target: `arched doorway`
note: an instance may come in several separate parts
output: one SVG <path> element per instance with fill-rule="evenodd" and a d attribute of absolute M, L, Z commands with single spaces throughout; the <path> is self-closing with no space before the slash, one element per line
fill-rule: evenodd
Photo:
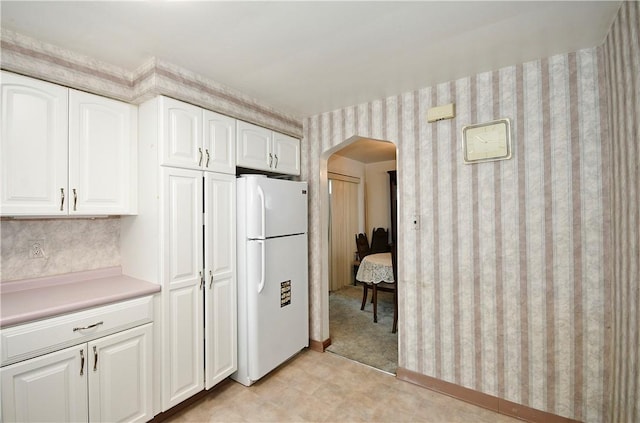
<path fill-rule="evenodd" d="M 371 185 L 364 189 L 371 197 L 360 201 L 366 214 L 360 223 L 358 232 L 368 233 L 370 239 L 372 227 L 386 227 L 391 235 L 390 212 L 389 170 L 395 171 L 398 167 L 398 155 L 395 143 L 388 141 L 366 139 L 358 136 L 354 136 L 323 152 L 320 159 L 320 174 L 322 245 L 322 304 L 323 332 L 328 333 L 332 343 L 326 350 L 395 374 L 397 364 L 397 335 L 391 332 L 391 324 L 382 323 L 381 311 L 388 313 L 389 309 L 383 307 L 386 303 L 390 304 L 391 322 L 393 311 L 393 295 L 389 293 L 379 296 L 379 324 L 373 322 L 372 304 L 367 304 L 364 311 L 360 311 L 363 289 L 361 285 L 353 286 L 351 280 L 338 291 L 328 292 L 336 287 L 335 280 L 332 288 L 331 279 L 337 273 L 331 269 L 331 205 L 329 191 L 331 182 L 335 183 L 336 172 L 335 161 L 331 160 L 332 170 L 329 165 L 330 158 L 343 155 L 356 162 L 362 160 Z M 343 176 L 361 178 L 357 171 L 351 172 L 338 168 L 337 173 Z M 349 263 L 351 265 L 355 245 L 355 234 L 347 234 L 353 246 Z M 374 216 L 382 207 L 387 216 L 382 222 Z M 392 163 L 387 162 L 389 148 L 392 152 Z M 365 211 L 368 204 L 374 204 L 369 213 Z M 344 166 L 345 160 L 340 160 L 340 164 Z M 386 155 L 381 151 L 387 149 Z M 366 183 L 364 176 L 361 182 Z M 359 154 L 367 156 L 363 158 Z"/>

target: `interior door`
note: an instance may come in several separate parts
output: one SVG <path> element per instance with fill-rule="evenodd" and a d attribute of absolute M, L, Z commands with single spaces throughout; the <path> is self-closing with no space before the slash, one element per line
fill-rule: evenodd
<path fill-rule="evenodd" d="M 338 290 L 352 283 L 353 273 L 353 264 L 356 249 L 355 236 L 358 232 L 358 184 L 336 179 L 330 179 L 330 291 Z"/>

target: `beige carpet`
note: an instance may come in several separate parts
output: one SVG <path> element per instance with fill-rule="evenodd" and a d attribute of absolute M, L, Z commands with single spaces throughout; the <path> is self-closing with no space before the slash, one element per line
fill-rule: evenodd
<path fill-rule="evenodd" d="M 331 344 L 327 350 L 342 356 L 371 366 L 387 372 L 395 374 L 398 361 L 397 334 L 391 333 L 393 320 L 393 293 L 378 292 L 378 323 L 373 323 L 373 305 L 368 301 L 364 311 L 360 310 L 362 295 L 362 286 L 349 286 L 337 291 L 330 292 L 329 299 L 329 311 Z M 372 295 L 369 291 L 369 301 Z"/>

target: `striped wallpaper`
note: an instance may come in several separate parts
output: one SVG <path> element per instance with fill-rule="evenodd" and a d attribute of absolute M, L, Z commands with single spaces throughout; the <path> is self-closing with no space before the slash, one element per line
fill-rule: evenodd
<path fill-rule="evenodd" d="M 611 392 L 611 422 L 640 422 L 640 224 L 640 33 L 640 2 L 624 2 L 603 45 L 604 69 L 608 92 L 611 162 L 612 253 L 613 315 L 613 364 Z"/>
<path fill-rule="evenodd" d="M 400 304 L 399 363 L 401 367 L 542 410 L 586 421 L 640 421 L 640 408 L 639 258 L 638 205 L 639 191 L 638 102 L 639 76 L 638 2 L 624 2 L 604 46 L 502 69 L 304 119 L 302 129 L 298 121 L 192 72 L 155 59 L 133 73 L 3 29 L 1 33 L 3 68 L 131 102 L 155 94 L 165 94 L 293 135 L 304 134 L 302 164 L 303 176 L 310 184 L 310 232 L 311 334 L 314 341 L 328 338 L 326 278 L 324 271 L 321 178 L 328 152 L 354 136 L 391 140 L 398 145 L 400 274 Z M 466 124 L 504 117 L 511 118 L 515 157 L 507 161 L 470 165 L 460 163 L 460 129 Z M 457 118 L 428 125 L 425 118 L 428 107 L 455 101 Z M 407 222 L 415 215 L 421 216 L 420 231 L 409 230 Z"/>
<path fill-rule="evenodd" d="M 399 201 L 399 258 L 400 300 L 399 367 L 555 414 L 586 421 L 604 420 L 609 356 L 610 290 L 605 281 L 608 223 L 608 150 L 606 142 L 606 110 L 601 94 L 603 79 L 596 47 L 482 74 L 312 117 L 304 120 L 304 178 L 309 181 L 311 197 L 310 217 L 312 316 L 312 338 L 319 341 L 330 337 L 323 312 L 325 276 L 322 272 L 321 169 L 327 151 L 355 136 L 394 141 L 398 148 Z M 470 165 L 461 163 L 461 126 L 499 118 L 511 118 L 515 156 L 511 160 Z M 428 107 L 455 102 L 457 118 L 430 124 L 425 121 Z M 409 229 L 408 223 L 413 215 L 420 215 L 420 230 Z"/>

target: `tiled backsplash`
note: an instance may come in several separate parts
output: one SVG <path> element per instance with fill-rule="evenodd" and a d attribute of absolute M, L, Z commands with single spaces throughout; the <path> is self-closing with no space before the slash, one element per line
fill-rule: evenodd
<path fill-rule="evenodd" d="M 79 219 L 54 219 L 16 220 L 4 219 L 0 222 L 1 242 L 1 267 L 0 282 L 67 273 L 120 265 L 120 218 L 113 218 Z M 30 247 L 35 240 L 43 240 L 44 258 L 30 258 Z"/>

